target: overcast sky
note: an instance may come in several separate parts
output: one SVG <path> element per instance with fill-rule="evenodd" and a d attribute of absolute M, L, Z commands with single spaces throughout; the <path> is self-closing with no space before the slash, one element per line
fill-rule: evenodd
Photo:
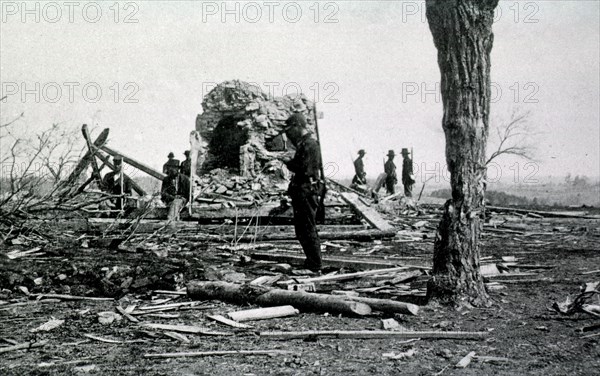
<path fill-rule="evenodd" d="M 21 132 L 31 133 L 59 121 L 69 127 L 86 123 L 111 130 L 110 146 L 159 168 L 171 150 L 181 157 L 201 106 L 202 98 L 211 84 L 233 79 L 251 81 L 278 96 L 299 88 L 311 98 L 318 92 L 318 109 L 326 114 L 320 123 L 324 160 L 339 169 L 337 178 L 352 174 L 351 160 L 360 147 L 367 150 L 366 168 L 370 177 L 382 171 L 382 160 L 389 149 L 414 148 L 414 161 L 432 171 L 444 166 L 444 137 L 441 127 L 442 103 L 435 91 L 439 76 L 437 56 L 424 13 L 424 1 L 244 2 L 220 2 L 193 1 L 77 2 L 26 2 L 2 1 L 2 21 L 0 27 L 0 64 L 3 95 L 11 94 L 2 107 L 2 121 L 25 111 Z M 539 134 L 535 137 L 538 164 L 534 166 L 510 159 L 501 160 L 503 177 L 513 176 L 518 169 L 520 179 L 533 172 L 538 176 L 577 174 L 597 176 L 600 170 L 599 67 L 599 1 L 501 1 L 494 26 L 495 40 L 492 56 L 493 121 L 507 120 L 514 108 L 531 112 L 530 121 Z"/>

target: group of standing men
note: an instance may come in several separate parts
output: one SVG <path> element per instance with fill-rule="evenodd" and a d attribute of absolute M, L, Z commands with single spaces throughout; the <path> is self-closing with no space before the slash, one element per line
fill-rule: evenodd
<path fill-rule="evenodd" d="M 186 159 L 182 162 L 174 158 L 172 151 L 168 156 L 168 160 L 163 166 L 163 172 L 167 176 L 162 180 L 161 191 L 161 200 L 168 206 L 168 218 L 174 220 L 179 220 L 179 214 L 191 197 L 190 179 L 191 173 L 191 166 L 190 151 L 184 151 Z M 106 174 L 102 180 L 101 189 L 106 192 L 118 197 L 111 200 L 112 206 L 115 210 L 123 210 L 128 211 L 135 208 L 131 199 L 133 187 L 133 181 L 123 172 L 123 156 L 114 154 L 113 159 L 114 170 Z"/>
<path fill-rule="evenodd" d="M 404 189 L 404 195 L 407 197 L 412 197 L 412 189 L 415 182 L 413 174 L 413 162 L 411 157 L 407 148 L 403 148 L 401 153 L 403 157 L 402 172 L 402 182 Z M 397 168 L 394 162 L 395 154 L 394 150 L 389 150 L 387 155 L 388 159 L 384 164 L 385 182 L 386 190 L 388 194 L 395 194 L 395 186 L 398 182 L 396 170 Z M 366 153 L 364 149 L 358 151 L 359 157 L 354 161 L 355 175 L 352 181 L 352 185 L 366 185 L 367 183 L 363 159 Z"/>

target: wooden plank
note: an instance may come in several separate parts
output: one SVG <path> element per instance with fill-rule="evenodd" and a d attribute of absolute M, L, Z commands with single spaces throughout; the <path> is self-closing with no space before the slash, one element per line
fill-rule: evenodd
<path fill-rule="evenodd" d="M 382 218 L 380 214 L 373 208 L 368 207 L 362 203 L 359 199 L 358 195 L 351 193 L 345 192 L 340 194 L 346 203 L 347 203 L 360 215 L 370 224 L 376 228 L 382 231 L 393 231 L 394 228 L 389 222 Z"/>
<path fill-rule="evenodd" d="M 320 277 L 306 278 L 289 280 L 278 282 L 280 284 L 303 283 L 314 283 L 330 281 L 342 281 L 371 276 L 379 274 L 396 273 L 407 270 L 412 269 L 431 269 L 428 267 L 424 267 L 418 266 L 414 267 L 410 266 L 401 266 L 392 268 L 378 269 L 353 273 L 338 274 L 330 275 L 318 276 Z M 421 274 L 419 271 L 417 275 Z"/>
<path fill-rule="evenodd" d="M 338 268 L 347 267 L 351 267 L 357 269 L 374 269 L 391 268 L 396 267 L 396 263 L 381 261 L 366 261 L 346 258 L 328 257 L 324 257 L 322 261 L 325 265 Z M 293 264 L 302 264 L 305 259 L 305 255 L 285 255 L 260 252 L 255 252 L 250 254 L 250 256 L 257 259 L 281 262 Z"/>
<path fill-rule="evenodd" d="M 541 211 L 524 209 L 504 207 L 492 206 L 485 206 L 489 210 L 496 211 L 509 212 L 513 212 L 523 214 L 527 214 L 531 213 L 543 216 L 543 217 L 566 218 L 592 219 L 600 219 L 600 216 L 596 215 L 589 215 L 584 211 L 582 215 L 575 211 L 568 212 L 568 211 L 557 212 L 547 211 Z"/>
<path fill-rule="evenodd" d="M 377 330 L 309 330 L 307 331 L 285 332 L 279 331 L 261 332 L 259 336 L 263 337 L 277 339 L 301 339 L 323 337 L 358 339 L 398 338 L 407 339 L 413 338 L 444 339 L 482 340 L 488 336 L 488 332 L 462 332 L 440 331 L 399 331 Z"/>
<path fill-rule="evenodd" d="M 164 358 L 187 357 L 198 357 L 221 356 L 233 355 L 238 356 L 258 356 L 291 355 L 295 352 L 284 350 L 277 350 L 271 349 L 269 350 L 239 350 L 217 351 L 193 352 L 166 353 L 154 354 L 149 354 L 151 353 L 144 354 L 144 358 Z"/>

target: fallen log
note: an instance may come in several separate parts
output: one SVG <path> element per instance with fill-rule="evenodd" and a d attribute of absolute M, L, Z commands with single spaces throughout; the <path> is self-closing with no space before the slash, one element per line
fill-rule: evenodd
<path fill-rule="evenodd" d="M 371 308 L 366 304 L 358 302 L 348 301 L 338 296 L 308 293 L 301 291 L 292 291 L 277 289 L 271 289 L 264 286 L 248 285 L 238 285 L 230 283 L 218 281 L 213 282 L 209 281 L 190 281 L 187 286 L 188 296 L 194 299 L 204 299 L 219 300 L 237 304 L 255 304 L 261 306 L 272 306 L 291 305 L 303 311 L 339 313 L 361 316 L 371 314 Z"/>
<path fill-rule="evenodd" d="M 488 332 L 478 332 L 426 331 L 422 332 L 416 331 L 398 331 L 376 330 L 360 330 L 356 331 L 346 330 L 311 330 L 307 331 L 295 331 L 285 332 L 281 331 L 261 332 L 259 334 L 260 336 L 274 339 L 301 339 L 321 337 L 328 337 L 352 339 L 367 339 L 390 338 L 395 338 L 408 339 L 412 338 L 431 339 L 453 339 L 476 340 L 481 340 L 487 338 Z"/>

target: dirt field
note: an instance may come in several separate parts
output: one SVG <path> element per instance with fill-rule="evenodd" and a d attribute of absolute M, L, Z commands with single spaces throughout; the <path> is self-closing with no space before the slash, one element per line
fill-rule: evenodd
<path fill-rule="evenodd" d="M 17 343 L 48 341 L 45 346 L 2 353 L 0 375 L 205 375 L 219 376 L 242 375 L 371 375 L 597 375 L 600 368 L 600 336 L 582 338 L 600 332 L 600 327 L 582 333 L 579 329 L 599 323 L 599 319 L 583 313 L 563 317 L 549 308 L 553 302 L 576 296 L 582 283 L 599 280 L 600 273 L 583 275 L 584 271 L 600 270 L 600 231 L 597 219 L 522 219 L 504 232 L 486 232 L 482 257 L 516 256 L 519 263 L 552 267 L 548 269 L 515 269 L 510 272 L 532 273 L 536 275 L 510 278 L 513 282 L 500 283 L 506 288 L 490 291 L 493 307 L 458 310 L 434 304 L 424 305 L 417 316 L 375 314 L 360 318 L 325 314 L 304 313 L 291 317 L 251 322 L 252 329 L 234 329 L 207 319 L 206 314 L 223 314 L 241 307 L 214 301 L 201 303 L 198 309 L 165 311 L 162 317 L 136 316 L 143 322 L 196 325 L 215 331 L 228 332 L 231 336 L 184 335 L 189 342 L 168 337 L 158 330 L 149 330 L 124 318 L 109 324 L 99 324 L 98 313 L 132 305 L 143 306 L 166 296 L 152 293 L 153 289 L 177 289 L 190 279 L 218 279 L 224 275 L 235 276 L 243 272 L 246 280 L 274 273 L 272 265 L 255 261 L 239 263 L 241 252 L 225 251 L 209 245 L 172 240 L 154 248 L 129 252 L 117 249 L 82 247 L 81 241 L 73 237 L 41 246 L 43 255 L 11 259 L 4 257 L 9 251 L 33 249 L 33 244 L 4 246 L 0 258 L 0 337 L 2 346 Z M 486 340 L 462 340 L 350 339 L 316 338 L 308 340 L 275 340 L 258 336 L 262 331 L 335 330 L 381 330 L 381 319 L 394 317 L 405 329 L 419 331 L 487 331 Z M 385 242 L 368 256 L 374 260 L 398 257 L 398 264 L 430 265 L 433 244 L 430 237 L 421 242 Z M 292 353 L 269 356 L 250 356 L 234 355 L 191 358 L 147 359 L 143 354 L 229 350 L 274 350 L 286 350 Z M 92 301 L 36 300 L 25 295 L 19 286 L 25 286 L 30 293 L 58 293 L 85 296 L 116 296 L 116 301 Z M 347 249 L 328 248 L 325 256 L 344 255 L 367 250 L 374 244 L 347 242 Z M 476 358 L 464 369 L 455 369 L 455 364 L 472 350 L 478 356 L 499 357 L 493 362 Z M 62 325 L 49 331 L 31 331 L 53 318 L 64 320 Z M 402 359 L 392 359 L 383 354 L 409 352 L 415 352 Z M 300 252 L 293 242 L 276 245 L 287 251 Z M 327 289 L 351 289 L 352 283 L 321 287 Z M 109 281 L 129 281 L 128 293 L 123 296 L 123 286 Z M 190 301 L 186 296 L 173 296 L 169 303 Z M 83 334 L 118 341 L 110 344 Z"/>

